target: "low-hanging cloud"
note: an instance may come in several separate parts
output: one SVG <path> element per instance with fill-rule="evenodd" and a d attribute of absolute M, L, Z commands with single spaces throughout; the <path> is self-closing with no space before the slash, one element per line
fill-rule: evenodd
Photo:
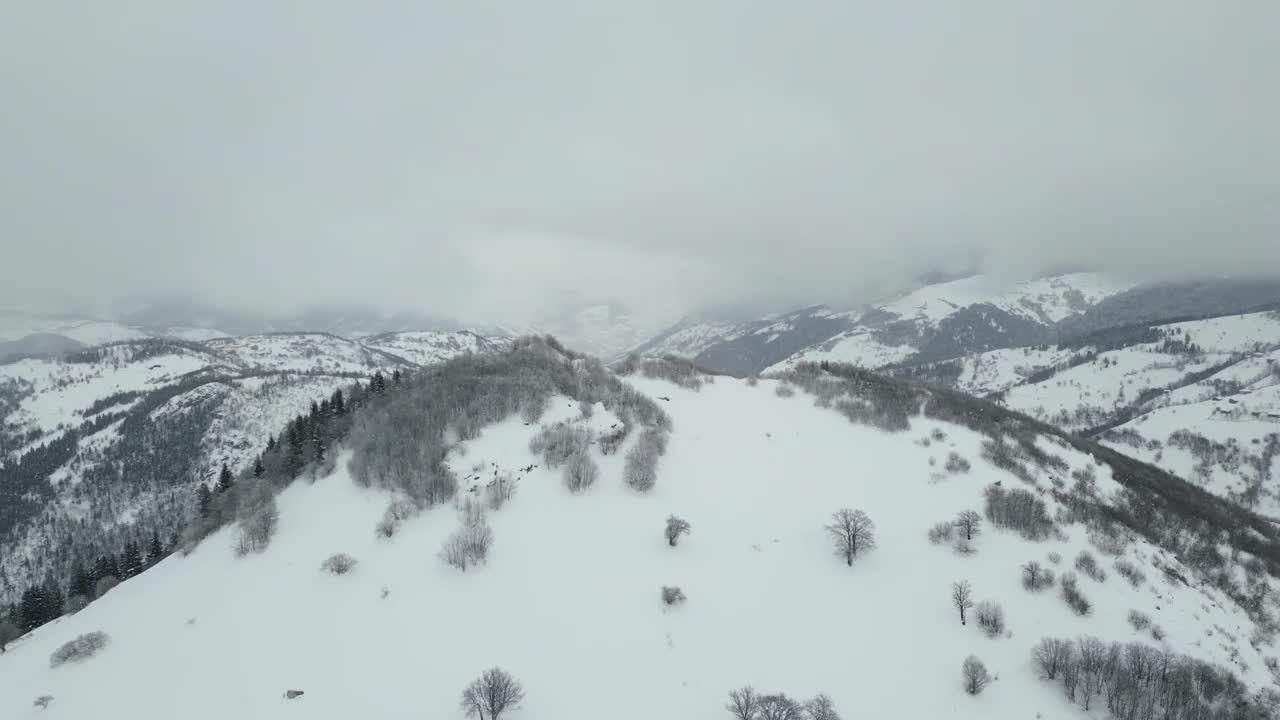
<path fill-rule="evenodd" d="M 184 290 L 232 304 L 278 307 L 314 301 L 359 300 L 480 320 L 506 320 L 569 297 L 614 297 L 671 313 L 703 303 L 851 301 L 877 294 L 918 272 L 973 263 L 1013 278 L 1053 266 L 1085 264 L 1141 276 L 1273 270 L 1280 259 L 1280 95 L 1277 3 L 1134 0 L 1123 2 L 743 2 L 262 3 L 239 0 L 201 5 L 142 0 L 120 4 L 18 3 L 0 22 L 0 243 L 0 303 L 20 304 L 67 298 L 87 301 L 152 290 Z"/>

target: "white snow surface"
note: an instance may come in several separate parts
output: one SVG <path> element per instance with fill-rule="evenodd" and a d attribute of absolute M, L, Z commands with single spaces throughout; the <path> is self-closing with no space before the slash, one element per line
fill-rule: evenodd
<path fill-rule="evenodd" d="M 1252 687 L 1270 682 L 1261 653 L 1250 646 L 1251 625 L 1237 607 L 1208 586 L 1171 584 L 1150 563 L 1163 552 L 1138 541 L 1126 553 L 1150 578 L 1135 590 L 1113 573 L 1105 583 L 1079 579 L 1096 610 L 1086 619 L 1074 615 L 1054 592 L 1029 594 L 1019 586 L 1019 565 L 1057 550 L 1065 559 L 1059 574 L 1087 544 L 1081 526 L 1067 527 L 1069 540 L 1034 543 L 989 527 L 976 541 L 977 555 L 962 557 L 926 541 L 926 528 L 966 508 L 980 508 L 983 487 L 996 480 L 1018 482 L 979 458 L 977 433 L 918 418 L 909 433 L 889 434 L 851 423 L 804 397 L 777 398 L 770 380 L 753 387 L 721 378 L 696 393 L 648 379 L 633 383 L 648 394 L 668 396 L 675 429 L 653 492 L 637 496 L 620 481 L 622 454 L 595 457 L 603 473 L 595 486 L 576 496 L 567 492 L 557 472 L 540 467 L 522 476 L 517 497 L 489 518 L 496 537 L 487 563 L 462 573 L 442 565 L 434 553 L 458 522 L 451 507 L 438 507 L 406 523 L 394 539 L 379 542 L 372 531 L 391 496 L 356 486 L 343 468 L 313 483 L 300 480 L 282 494 L 279 534 L 263 555 L 236 559 L 229 529 L 213 535 L 190 556 L 169 558 L 78 613 L 39 629 L 0 655 L 0 718 L 30 717 L 35 696 L 53 695 L 49 718 L 207 719 L 250 718 L 461 718 L 457 700 L 462 687 L 489 666 L 502 665 L 524 683 L 527 698 L 512 720 L 724 718 L 728 691 L 747 684 L 804 698 L 828 692 L 846 718 L 1085 718 L 1056 685 L 1038 679 L 1029 661 L 1030 649 L 1043 636 L 1095 635 L 1110 640 L 1141 639 L 1124 619 L 1131 608 L 1142 610 L 1166 630 L 1168 648 L 1231 666 Z M 457 469 L 514 470 L 541 462 L 527 450 L 533 428 L 513 418 L 487 429 L 450 459 Z M 879 547 L 848 567 L 833 555 L 822 527 L 834 509 L 863 508 L 877 523 Z M 1010 633 L 994 639 L 960 623 L 949 601 L 950 583 L 971 580 L 976 599 L 1002 602 Z M 58 645 L 94 629 L 110 633 L 111 643 L 93 659 L 50 670 L 49 655 Z M 959 665 L 970 653 L 979 656 L 998 679 L 978 698 L 962 693 Z M 953 449 L 973 461 L 973 472 L 941 480 L 927 463 Z M 674 512 L 692 522 L 692 533 L 671 549 L 661 536 L 663 519 Z M 317 569 L 326 557 L 341 550 L 360 560 L 350 575 L 334 577 Z M 658 599 L 661 585 L 682 586 L 689 601 L 668 609 Z M 553 401 L 543 423 L 576 416 L 575 403 Z M 949 436 L 926 450 L 917 442 L 936 426 Z M 1093 460 L 1064 448 L 1053 448 L 1076 469 Z M 1114 493 L 1116 485 L 1101 466 L 1098 488 Z M 282 699 L 287 688 L 306 691 L 299 700 Z"/>

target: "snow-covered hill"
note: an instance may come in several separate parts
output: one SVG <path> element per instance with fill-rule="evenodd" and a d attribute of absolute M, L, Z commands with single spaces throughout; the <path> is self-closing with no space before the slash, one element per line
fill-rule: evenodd
<path fill-rule="evenodd" d="M 223 463 L 234 471 L 247 467 L 286 422 L 339 390 L 379 372 L 389 375 L 467 353 L 491 352 L 502 343 L 463 332 L 385 334 L 367 343 L 325 334 L 280 334 L 215 339 L 204 342 L 139 339 L 84 349 L 63 357 L 31 358 L 0 365 L 0 601 L 11 599 L 34 579 L 62 573 L 74 550 L 96 546 L 117 547 L 157 530 L 166 538 L 185 523 L 193 509 L 193 487 L 214 478 Z"/>
<path fill-rule="evenodd" d="M 569 306 L 556 312 L 548 314 L 531 324 L 525 331 L 529 334 L 552 335 L 569 347 L 596 357 L 611 359 L 635 347 L 658 332 L 663 325 L 662 321 L 642 317 L 619 302 L 603 302 Z"/>
<path fill-rule="evenodd" d="M 1139 673 L 1136 699 L 1167 701 L 1182 684 L 1201 702 L 1215 697 L 1222 717 L 1242 717 L 1226 701 L 1273 685 L 1274 636 L 1254 621 L 1277 608 L 1274 592 L 1262 592 L 1253 618 L 1219 588 L 1270 587 L 1276 582 L 1256 567 L 1276 562 L 1277 531 L 1212 503 L 1187 504 L 1176 487 L 1143 487 L 1141 466 L 950 395 L 913 389 L 928 402 L 899 404 L 894 386 L 858 376 L 792 375 L 784 382 L 702 378 L 679 371 L 683 388 L 659 379 L 631 378 L 633 385 L 670 415 L 673 428 L 652 490 L 640 494 L 623 483 L 629 456 L 645 435 L 635 432 L 611 455 L 600 441 L 628 419 L 616 405 L 553 394 L 539 417 L 513 415 L 452 446 L 445 461 L 463 482 L 460 498 L 483 497 L 485 478 L 518 477 L 518 492 L 485 520 L 494 535 L 487 560 L 462 572 L 438 561 L 434 552 L 460 523 L 449 501 L 404 520 L 390 538 L 373 531 L 394 495 L 353 482 L 346 451 L 330 474 L 294 482 L 279 496 L 279 527 L 266 551 L 237 558 L 230 527 L 110 591 L 80 612 L 37 629 L 0 656 L 0 717 L 27 717 L 34 699 L 49 695 L 47 713 L 60 717 L 184 718 L 454 718 L 461 689 L 486 668 L 501 665 L 523 683 L 526 696 L 513 719 L 725 718 L 729 691 L 747 685 L 804 699 L 825 692 L 845 718 L 1106 718 L 1107 694 L 1090 692 L 1090 714 L 1032 664 L 1032 650 L 1042 638 L 1091 636 L 1196 658 L 1234 673 L 1246 690 L 1223 693 L 1218 674 L 1201 669 L 1168 684 Z M 600 472 L 595 484 L 575 494 L 529 445 L 535 433 L 559 421 L 580 427 L 596 440 L 586 454 Z M 875 523 L 877 546 L 848 565 L 833 552 L 824 524 L 840 507 L 863 509 Z M 1044 535 L 992 526 L 988 496 L 1023 490 L 1046 507 Z M 1077 615 L 1054 589 L 1030 593 L 1020 579 L 1029 560 L 1065 576 L 1072 571 L 1093 609 Z M 990 637 L 973 620 L 963 625 L 949 597 L 956 581 L 970 582 L 974 600 L 1000 603 L 1007 626 Z M 928 529 L 966 509 L 985 510 L 988 518 L 971 544 L 930 544 Z M 97 630 L 110 641 L 93 657 L 51 669 L 49 656 L 63 643 Z M 960 664 L 971 654 L 981 659 L 995 680 L 978 696 L 963 692 Z M 661 533 L 672 512 L 690 521 L 693 532 L 671 547 Z M 345 576 L 320 571 L 321 561 L 340 551 L 359 561 Z M 987 452 L 993 442 L 1035 449 L 1042 461 L 1018 451 L 998 462 Z M 547 377 L 590 371 L 583 359 L 562 358 Z M 1084 552 L 1101 562 L 1097 580 L 1071 568 Z M 687 600 L 666 607 L 658 591 L 679 585 Z M 952 455 L 968 460 L 968 469 L 944 469 Z M 1231 555 L 1215 572 L 1211 553 Z M 1180 678 L 1182 665 L 1175 660 L 1166 677 Z M 1267 556 L 1254 562 L 1242 543 Z"/>

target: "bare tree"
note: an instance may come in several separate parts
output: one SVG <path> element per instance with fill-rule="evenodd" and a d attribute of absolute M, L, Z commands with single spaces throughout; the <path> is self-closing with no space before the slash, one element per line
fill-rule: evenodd
<path fill-rule="evenodd" d="M 516 708 L 524 698 L 523 687 L 509 674 L 497 666 L 484 672 L 481 677 L 475 680 L 465 688 L 462 694 L 461 706 L 467 717 L 479 716 L 479 720 L 498 720 L 503 711 Z"/>
<path fill-rule="evenodd" d="M 680 536 L 691 532 L 691 525 L 687 521 L 672 514 L 667 519 L 664 534 L 670 546 L 675 547 Z"/>
<path fill-rule="evenodd" d="M 956 527 L 964 534 L 966 540 L 971 540 L 980 533 L 982 518 L 980 514 L 972 510 L 964 510 L 957 515 L 955 522 Z"/>
<path fill-rule="evenodd" d="M 0 621 L 0 655 L 5 652 L 7 644 L 21 636 L 21 632 L 17 626 L 10 622 L 6 621 Z"/>
<path fill-rule="evenodd" d="M 563 472 L 564 481 L 570 492 L 579 492 L 593 485 L 599 476 L 599 467 L 585 450 L 571 456 L 566 463 Z"/>
<path fill-rule="evenodd" d="M 807 720 L 841 720 L 830 697 L 825 694 L 819 694 L 804 704 L 804 710 L 807 716 Z"/>
<path fill-rule="evenodd" d="M 508 472 L 497 476 L 486 489 L 488 506 L 493 510 L 499 510 L 515 495 L 517 487 L 517 480 Z"/>
<path fill-rule="evenodd" d="M 973 607 L 974 603 L 972 599 L 972 585 L 966 580 L 953 582 L 952 588 L 951 599 L 954 606 L 958 609 L 963 626 L 966 624 L 966 610 Z"/>
<path fill-rule="evenodd" d="M 1051 638 L 1044 638 L 1033 650 L 1033 659 L 1041 674 L 1045 679 L 1054 680 L 1068 662 L 1072 660 L 1074 652 L 1073 646 L 1068 640 Z"/>
<path fill-rule="evenodd" d="M 977 695 L 990 683 L 990 676 L 984 664 L 976 656 L 970 655 L 964 662 L 962 666 L 962 673 L 964 681 L 964 689 L 968 694 Z"/>
<path fill-rule="evenodd" d="M 1083 695 L 1082 703 L 1085 710 L 1089 710 L 1092 699 L 1102 687 L 1104 680 L 1104 668 L 1107 657 L 1107 646 L 1099 639 L 1095 637 L 1079 638 L 1078 647 L 1079 669 Z"/>
<path fill-rule="evenodd" d="M 803 706 L 785 694 L 779 693 L 764 696 L 759 699 L 759 720 L 801 720 L 803 715 Z"/>
<path fill-rule="evenodd" d="M 666 605 L 671 606 L 684 602 L 687 598 L 679 586 L 663 586 L 661 590 L 661 596 L 663 601 Z"/>
<path fill-rule="evenodd" d="M 757 720 L 760 697 L 751 686 L 746 686 L 740 689 L 731 691 L 729 701 L 725 707 L 737 720 Z"/>
<path fill-rule="evenodd" d="M 989 637 L 997 637 L 1005 631 L 1005 622 L 1002 608 L 998 603 L 991 601 L 983 601 L 977 605 L 976 613 L 979 625 Z"/>
<path fill-rule="evenodd" d="M 453 533 L 446 538 L 439 552 L 439 557 L 447 564 L 465 572 L 471 563 L 471 558 L 464 535 L 465 531 L 461 530 Z"/>
<path fill-rule="evenodd" d="M 1052 585 L 1054 581 L 1054 574 L 1052 570 L 1043 568 L 1037 561 L 1030 561 L 1022 566 L 1022 583 L 1025 589 L 1035 592 L 1042 590 Z"/>
<path fill-rule="evenodd" d="M 836 554 L 846 560 L 847 565 L 851 566 L 859 551 L 867 551 L 875 548 L 874 523 L 863 511 L 845 508 L 833 513 L 831 524 L 824 527 L 833 540 Z"/>

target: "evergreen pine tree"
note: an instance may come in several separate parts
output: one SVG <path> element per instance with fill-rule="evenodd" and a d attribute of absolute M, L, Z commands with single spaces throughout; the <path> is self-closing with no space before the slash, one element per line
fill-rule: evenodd
<path fill-rule="evenodd" d="M 145 564 L 149 567 L 159 562 L 165 555 L 158 531 L 153 531 L 153 535 L 149 546 Z"/>
<path fill-rule="evenodd" d="M 224 492 L 230 489 L 234 484 L 234 480 L 231 472 L 225 463 L 223 463 L 219 474 L 219 479 L 216 488 L 219 493 Z"/>
<path fill-rule="evenodd" d="M 69 586 L 69 593 L 73 595 L 79 595 L 89 599 L 93 598 L 94 580 L 91 572 L 84 567 L 80 562 L 77 562 L 73 569 L 71 582 Z"/>
<path fill-rule="evenodd" d="M 141 553 L 138 546 L 135 542 L 131 541 L 126 544 L 120 556 L 119 567 L 121 574 L 118 579 L 123 580 L 137 576 L 143 569 Z"/>
<path fill-rule="evenodd" d="M 265 472 L 265 469 L 263 465 L 261 456 L 260 455 L 255 458 L 253 470 L 253 477 L 257 478 L 261 478 Z"/>
<path fill-rule="evenodd" d="M 393 385 L 400 385 L 402 378 L 402 373 L 398 368 L 393 371 Z"/>
<path fill-rule="evenodd" d="M 276 450 L 276 441 L 273 435 L 269 435 L 267 447 L 268 452 Z"/>
<path fill-rule="evenodd" d="M 319 423 L 313 423 L 311 441 L 314 457 L 317 463 L 321 463 L 325 458 L 326 452 L 326 448 L 324 427 Z"/>
<path fill-rule="evenodd" d="M 207 485 L 201 483 L 197 489 L 197 513 L 200 518 L 208 518 L 211 512 L 211 493 Z"/>
<path fill-rule="evenodd" d="M 373 377 L 370 383 L 370 392 L 375 393 L 380 393 L 385 390 L 386 385 L 385 378 L 379 370 Z"/>
<path fill-rule="evenodd" d="M 330 404 L 332 415 L 336 417 L 339 417 L 345 414 L 345 403 L 342 391 L 341 389 L 336 389 L 332 397 Z"/>

